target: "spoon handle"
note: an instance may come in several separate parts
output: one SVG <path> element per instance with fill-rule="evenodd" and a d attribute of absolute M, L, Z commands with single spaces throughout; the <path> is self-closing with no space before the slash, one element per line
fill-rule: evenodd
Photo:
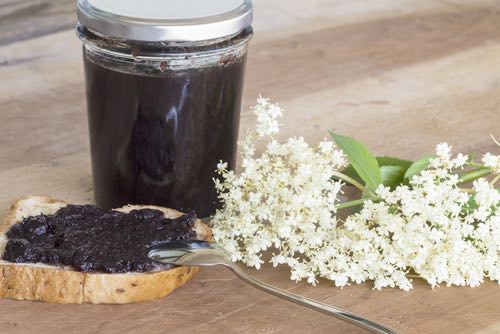
<path fill-rule="evenodd" d="M 227 266 L 241 279 L 254 287 L 286 300 L 309 308 L 323 313 L 347 322 L 365 329 L 373 333 L 382 334 L 400 334 L 399 332 L 391 328 L 367 319 L 355 314 L 305 297 L 291 293 L 259 281 L 253 278 L 247 274 L 235 264 L 231 264 Z"/>

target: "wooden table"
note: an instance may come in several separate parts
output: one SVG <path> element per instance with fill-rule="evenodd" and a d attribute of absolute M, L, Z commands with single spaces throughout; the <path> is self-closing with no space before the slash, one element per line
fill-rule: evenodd
<path fill-rule="evenodd" d="M 326 137 L 328 128 L 366 141 L 375 153 L 414 158 L 431 151 L 438 142 L 447 141 L 457 150 L 482 152 L 495 149 L 488 134 L 500 135 L 500 2 L 493 0 L 376 0 L 308 0 L 256 0 L 255 37 L 251 44 L 245 89 L 241 133 L 255 122 L 247 109 L 260 93 L 280 102 L 286 110 L 281 136 L 304 135 L 311 143 Z M 0 209 L 4 210 L 13 199 L 24 194 L 46 194 L 78 203 L 92 202 L 92 191 L 80 43 L 71 29 L 75 21 L 73 1 L 27 1 L 1 0 L 0 6 L 0 135 Z M 206 269 L 184 287 L 162 300 L 125 306 L 63 305 L 0 300 L 0 333 L 364 333 L 360 329 L 259 292 L 241 282 L 225 270 Z M 500 333 L 500 286 L 489 281 L 478 288 L 430 288 L 418 280 L 410 293 L 394 290 L 373 291 L 370 283 L 339 289 L 323 281 L 316 287 L 291 282 L 286 268 L 273 269 L 266 267 L 259 271 L 248 270 L 260 279 L 288 290 L 365 315 L 407 333 Z"/>

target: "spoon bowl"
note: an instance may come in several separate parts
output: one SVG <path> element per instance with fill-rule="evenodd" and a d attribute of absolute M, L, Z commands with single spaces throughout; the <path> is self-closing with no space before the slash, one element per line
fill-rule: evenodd
<path fill-rule="evenodd" d="M 211 266 L 218 265 L 231 266 L 232 264 L 230 257 L 223 249 L 215 244 L 205 241 L 191 240 L 189 241 L 177 241 L 169 242 L 157 248 L 151 250 L 148 255 L 153 260 L 168 264 L 190 266 Z"/>

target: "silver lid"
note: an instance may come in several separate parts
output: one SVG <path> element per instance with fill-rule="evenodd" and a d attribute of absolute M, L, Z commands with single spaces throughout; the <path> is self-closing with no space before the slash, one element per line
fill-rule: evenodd
<path fill-rule="evenodd" d="M 251 0 L 115 0 L 78 0 L 77 4 L 78 10 L 78 19 L 81 25 L 107 37 L 151 42 L 168 41 L 196 41 L 213 39 L 236 34 L 252 24 L 252 7 Z"/>

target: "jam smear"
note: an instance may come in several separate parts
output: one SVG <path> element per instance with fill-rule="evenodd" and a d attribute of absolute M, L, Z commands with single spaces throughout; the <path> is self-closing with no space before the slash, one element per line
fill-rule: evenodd
<path fill-rule="evenodd" d="M 26 217 L 21 223 L 13 225 L 7 233 L 8 241 L 3 257 L 5 261 L 16 263 L 40 263 L 57 266 L 69 266 L 75 270 L 85 272 L 121 273 L 130 272 L 146 272 L 169 269 L 168 265 L 161 264 L 148 258 L 149 249 L 154 246 L 158 246 L 169 241 L 193 239 L 197 237 L 193 229 L 196 219 L 196 214 L 186 214 L 174 219 L 166 218 L 160 210 L 146 209 L 133 210 L 129 213 L 124 213 L 117 211 L 100 209 L 91 205 L 69 205 L 50 215 L 42 215 Z"/>

